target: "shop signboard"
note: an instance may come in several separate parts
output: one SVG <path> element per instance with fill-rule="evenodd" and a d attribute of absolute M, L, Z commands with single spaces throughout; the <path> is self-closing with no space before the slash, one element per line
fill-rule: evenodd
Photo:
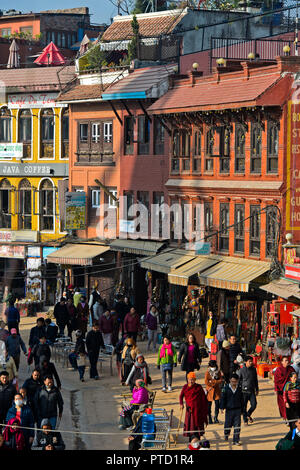
<path fill-rule="evenodd" d="M 299 83 L 295 81 L 295 90 L 293 94 L 293 99 L 288 104 L 288 116 L 287 139 L 287 182 L 286 205 L 286 231 L 294 233 L 293 242 L 300 241 L 300 171 L 300 92 Z"/>
<path fill-rule="evenodd" d="M 0 160 L 10 160 L 13 158 L 15 158 L 19 159 L 23 158 L 23 143 L 0 143 Z"/>
<path fill-rule="evenodd" d="M 56 247 L 43 247 L 43 260 L 46 260 L 47 256 L 54 252 L 58 250 L 58 248 Z"/>
<path fill-rule="evenodd" d="M 211 252 L 211 243 L 207 242 L 196 242 L 195 245 L 195 251 L 197 255 L 209 255 Z"/>
<path fill-rule="evenodd" d="M 5 245 L 0 245 L 0 258 L 13 258 L 24 259 L 25 257 L 25 246 Z"/>
<path fill-rule="evenodd" d="M 11 242 L 12 240 L 12 232 L 10 231 L 0 231 L 0 242 Z"/>
<path fill-rule="evenodd" d="M 64 177 L 68 176 L 69 169 L 68 164 L 64 163 L 46 163 L 48 164 L 40 163 L 19 163 L 21 162 L 11 163 L 3 162 L 0 157 L 0 174 L 3 176 L 31 177 L 60 176 Z"/>
<path fill-rule="evenodd" d="M 65 196 L 66 218 L 66 230 L 80 230 L 86 228 L 86 193 L 82 191 L 76 192 L 67 192 Z"/>
<path fill-rule="evenodd" d="M 46 93 L 41 92 L 39 93 L 26 93 L 8 94 L 7 101 L 9 109 L 19 109 L 38 108 L 61 107 L 62 105 L 56 101 L 57 95 L 59 93 Z"/>
<path fill-rule="evenodd" d="M 29 246 L 27 249 L 27 256 L 31 258 L 39 258 L 40 256 L 40 247 L 38 246 Z"/>
<path fill-rule="evenodd" d="M 289 248 L 285 247 L 284 250 L 284 255 L 285 273 L 285 277 L 291 279 L 298 281 L 300 281 L 300 257 L 298 256 L 297 249 L 298 248 L 294 247 Z"/>
<path fill-rule="evenodd" d="M 130 220 L 120 219 L 119 224 L 119 231 L 125 233 L 135 233 L 135 222 Z M 122 238 L 121 235 L 120 238 Z"/>

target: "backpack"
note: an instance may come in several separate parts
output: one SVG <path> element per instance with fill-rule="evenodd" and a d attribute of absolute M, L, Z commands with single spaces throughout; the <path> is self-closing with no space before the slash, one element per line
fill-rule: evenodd
<path fill-rule="evenodd" d="M 294 440 L 296 432 L 296 429 L 294 429 L 292 434 L 292 438 L 291 440 L 286 438 L 281 438 L 278 442 L 275 448 L 277 450 L 290 450 L 293 448 L 294 444 Z"/>

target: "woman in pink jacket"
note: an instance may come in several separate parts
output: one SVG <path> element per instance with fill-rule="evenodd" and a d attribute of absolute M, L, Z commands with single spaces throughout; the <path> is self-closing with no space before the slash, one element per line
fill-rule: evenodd
<path fill-rule="evenodd" d="M 140 405 L 144 404 L 148 404 L 149 395 L 144 383 L 142 379 L 138 379 L 134 388 L 132 392 L 132 399 L 129 404 L 123 403 L 121 412 L 120 413 L 119 429 L 123 429 L 122 430 L 130 428 L 133 426 L 132 418 L 134 411 L 139 409 Z"/>
<path fill-rule="evenodd" d="M 132 395 L 132 399 L 130 403 L 136 405 L 144 404 L 148 404 L 148 401 L 149 397 L 148 392 L 142 379 L 138 379 L 136 382 L 136 386 L 133 388 Z"/>

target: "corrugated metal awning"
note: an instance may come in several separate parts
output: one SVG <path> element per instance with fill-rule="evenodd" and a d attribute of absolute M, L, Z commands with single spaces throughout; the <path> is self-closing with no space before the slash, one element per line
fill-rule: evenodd
<path fill-rule="evenodd" d="M 172 249 L 170 250 L 165 250 L 157 255 L 153 257 L 147 258 L 142 260 L 140 264 L 142 268 L 168 274 L 174 269 L 187 263 L 195 259 L 197 257 L 193 254 L 190 254 L 184 250 L 176 250 Z"/>
<path fill-rule="evenodd" d="M 270 270 L 270 263 L 264 262 L 233 258 L 232 257 L 227 259 L 216 264 L 200 275 L 200 283 L 213 287 L 244 292 L 248 292 L 250 282 L 266 272 Z"/>
<path fill-rule="evenodd" d="M 141 255 L 145 255 L 147 256 L 156 254 L 165 244 L 164 242 L 157 242 L 137 240 L 118 239 L 111 242 L 110 247 L 111 251 L 118 251 L 136 254 Z"/>
<path fill-rule="evenodd" d="M 79 244 L 68 244 L 63 247 L 50 254 L 46 257 L 48 262 L 57 264 L 72 265 L 78 265 L 85 266 L 92 265 L 93 259 L 98 256 L 110 250 L 110 247 L 106 245 Z"/>
<path fill-rule="evenodd" d="M 291 311 L 290 314 L 294 316 L 296 316 L 300 318 L 300 309 L 296 309 L 298 310 Z"/>
<path fill-rule="evenodd" d="M 168 275 L 168 281 L 172 284 L 187 286 L 190 277 L 207 269 L 218 263 L 218 260 L 212 258 L 208 256 L 195 256 L 197 257 L 188 262 L 172 270 Z"/>
<path fill-rule="evenodd" d="M 260 287 L 260 289 L 270 293 L 287 300 L 294 298 L 300 300 L 300 291 L 299 284 L 286 279 L 277 279 L 269 283 Z"/>

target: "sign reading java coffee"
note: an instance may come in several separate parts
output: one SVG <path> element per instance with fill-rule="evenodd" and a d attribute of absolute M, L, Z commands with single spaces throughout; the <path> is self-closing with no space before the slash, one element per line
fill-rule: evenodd
<path fill-rule="evenodd" d="M 294 244 L 300 240 L 300 235 L 296 232 L 300 230 L 300 101 L 296 90 L 293 97 L 293 100 L 289 102 L 287 148 L 287 185 L 286 208 L 286 231 L 295 231 L 293 239 Z"/>
<path fill-rule="evenodd" d="M 0 163 L 0 174 L 3 176 L 48 176 L 68 176 L 68 164 L 64 163 L 52 163 L 48 164 L 36 163 Z"/>

